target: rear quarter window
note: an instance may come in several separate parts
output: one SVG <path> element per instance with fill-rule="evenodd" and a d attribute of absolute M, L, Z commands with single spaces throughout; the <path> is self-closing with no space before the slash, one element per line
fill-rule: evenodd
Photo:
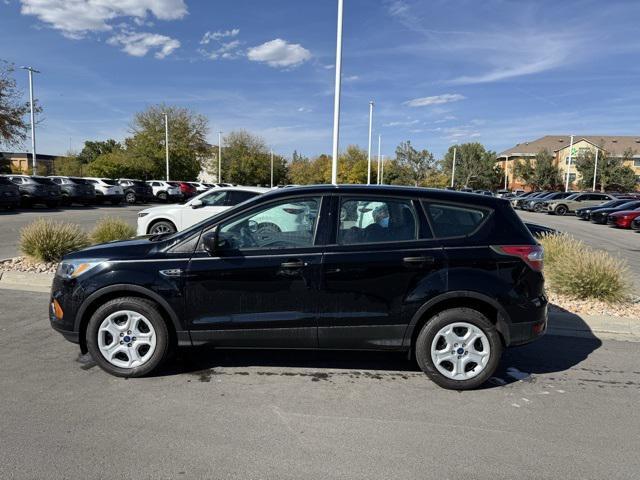
<path fill-rule="evenodd" d="M 439 238 L 467 236 L 476 231 L 486 221 L 492 210 L 462 205 L 457 205 L 434 203 L 425 203 L 425 209 L 429 218 L 434 235 Z"/>

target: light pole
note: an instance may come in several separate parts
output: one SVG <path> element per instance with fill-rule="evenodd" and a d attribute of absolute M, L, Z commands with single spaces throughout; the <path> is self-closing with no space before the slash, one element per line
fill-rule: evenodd
<path fill-rule="evenodd" d="M 571 134 L 570 141 L 569 162 L 567 167 L 567 171 L 565 185 L 565 192 L 569 192 L 569 184 L 570 172 L 572 163 L 573 143 L 574 136 L 572 135 Z"/>
<path fill-rule="evenodd" d="M 379 133 L 378 138 L 378 153 L 377 160 L 378 158 L 377 173 L 377 184 L 381 184 L 381 136 Z"/>
<path fill-rule="evenodd" d="M 380 182 L 381 186 L 383 184 L 384 166 L 384 155 L 382 155 L 381 160 L 381 167 L 380 178 Z"/>
<path fill-rule="evenodd" d="M 271 149 L 270 153 L 271 159 L 270 178 L 270 185 L 272 189 L 274 185 L 273 180 L 274 159 L 273 154 L 273 150 Z"/>
<path fill-rule="evenodd" d="M 222 180 L 221 173 L 221 148 L 222 138 L 221 140 L 222 131 L 219 131 L 218 134 L 219 139 L 218 158 L 218 176 L 217 180 L 220 184 Z"/>
<path fill-rule="evenodd" d="M 505 171 L 504 186 L 504 190 L 508 190 L 508 170 L 507 172 L 509 156 L 507 154 L 505 157 Z"/>
<path fill-rule="evenodd" d="M 593 186 L 592 191 L 596 192 L 596 184 L 597 172 L 598 158 L 599 148 L 596 148 L 595 161 L 594 167 L 594 171 Z"/>
<path fill-rule="evenodd" d="M 29 82 L 30 104 L 30 112 L 31 132 L 32 154 L 32 161 L 33 175 L 37 175 L 36 162 L 37 164 L 36 155 L 35 123 L 34 103 L 33 94 L 33 73 L 39 73 L 41 72 L 29 66 L 20 67 L 28 71 Z"/>
<path fill-rule="evenodd" d="M 369 105 L 369 123 L 368 146 L 368 161 L 367 180 L 367 184 L 371 184 L 371 155 L 372 133 L 372 124 L 373 110 L 374 102 L 370 100 Z"/>
<path fill-rule="evenodd" d="M 166 169 L 166 181 L 170 181 L 169 164 L 169 142 L 168 121 L 168 117 L 167 113 L 164 113 L 165 127 L 165 147 Z"/>
<path fill-rule="evenodd" d="M 455 146 L 454 148 L 453 157 L 452 169 L 451 186 L 453 189 L 454 185 L 455 170 L 456 158 L 457 150 Z"/>
<path fill-rule="evenodd" d="M 337 184 L 337 169 L 338 151 L 339 129 L 340 105 L 341 68 L 342 56 L 342 34 L 343 12 L 343 0 L 338 0 L 337 31 L 336 56 L 335 73 L 334 111 L 333 133 L 332 154 L 332 173 L 331 180 L 333 184 Z"/>

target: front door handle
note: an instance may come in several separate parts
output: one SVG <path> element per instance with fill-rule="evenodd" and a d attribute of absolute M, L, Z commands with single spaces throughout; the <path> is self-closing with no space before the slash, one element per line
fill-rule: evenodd
<path fill-rule="evenodd" d="M 434 263 L 435 261 L 435 257 L 431 256 L 418 256 L 414 257 L 404 257 L 402 261 L 406 264 L 414 265 L 419 264 Z"/>
<path fill-rule="evenodd" d="M 302 268 L 307 265 L 306 263 L 300 260 L 290 260 L 292 261 L 287 261 L 280 264 L 281 268 L 292 269 L 298 268 Z"/>

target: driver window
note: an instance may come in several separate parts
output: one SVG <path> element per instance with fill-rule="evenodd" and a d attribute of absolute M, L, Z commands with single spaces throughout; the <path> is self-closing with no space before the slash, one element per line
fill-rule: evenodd
<path fill-rule="evenodd" d="M 221 226 L 219 235 L 226 238 L 238 249 L 273 248 L 299 248 L 312 246 L 317 222 L 320 203 L 320 197 L 310 198 L 294 199 L 284 202 L 280 202 L 258 210 L 254 210 Z"/>
<path fill-rule="evenodd" d="M 225 204 L 228 193 L 226 190 L 221 192 L 213 192 L 200 198 L 204 206 L 224 206 Z"/>

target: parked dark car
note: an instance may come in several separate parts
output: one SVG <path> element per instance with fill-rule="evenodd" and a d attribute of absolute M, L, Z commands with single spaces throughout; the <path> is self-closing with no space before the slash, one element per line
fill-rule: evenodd
<path fill-rule="evenodd" d="M 522 209 L 524 204 L 532 199 L 541 198 L 549 194 L 551 192 L 544 191 L 540 191 L 542 192 L 536 192 L 529 196 L 519 197 L 512 199 L 512 205 L 514 205 L 514 208 L 518 209 Z"/>
<path fill-rule="evenodd" d="M 640 200 L 634 200 L 632 201 L 628 201 L 624 203 L 614 207 L 604 208 L 599 208 L 592 211 L 590 216 L 590 220 L 592 223 L 603 224 L 607 224 L 609 214 L 625 210 L 633 210 L 640 207 Z"/>
<path fill-rule="evenodd" d="M 577 217 L 583 220 L 590 220 L 591 212 L 598 209 L 602 208 L 606 208 L 615 207 L 624 203 L 627 203 L 631 199 L 624 199 L 616 198 L 618 199 L 611 200 L 602 204 L 594 206 L 589 206 L 577 209 L 575 212 Z"/>
<path fill-rule="evenodd" d="M 176 345 L 212 344 L 219 347 L 378 350 L 411 352 L 424 372 L 440 386 L 459 390 L 478 387 L 494 374 L 504 347 L 523 344 L 538 338 L 546 329 L 547 307 L 542 270 L 542 249 L 505 199 L 409 187 L 323 185 L 272 190 L 182 231 L 94 246 L 65 256 L 53 281 L 50 303 L 50 325 L 90 354 L 101 368 L 116 376 L 139 377 L 158 368 Z M 271 229 L 258 229 L 255 218 L 273 217 Z"/>
<path fill-rule="evenodd" d="M 153 200 L 153 191 L 151 186 L 144 181 L 135 179 L 128 179 L 122 178 L 117 181 L 120 186 L 122 187 L 125 201 L 129 204 L 134 204 L 137 202 L 147 202 Z"/>
<path fill-rule="evenodd" d="M 79 203 L 85 205 L 89 205 L 95 202 L 96 196 L 95 189 L 93 185 L 83 179 L 64 176 L 50 176 L 51 181 L 61 187 L 61 203 L 65 205 L 70 205 L 74 203 Z"/>
<path fill-rule="evenodd" d="M 570 191 L 568 192 L 552 192 L 547 194 L 540 197 L 533 198 L 527 201 L 523 202 L 522 207 L 525 210 L 537 212 L 541 212 L 548 206 L 548 202 L 554 200 L 562 199 L 566 198 L 574 193 Z"/>
<path fill-rule="evenodd" d="M 0 175 L 0 208 L 10 209 L 14 209 L 20 205 L 20 192 L 18 186 L 14 183 L 8 178 Z"/>
<path fill-rule="evenodd" d="M 32 206 L 36 204 L 40 204 L 52 208 L 57 207 L 61 201 L 61 188 L 46 177 L 39 176 L 17 175 L 8 175 L 7 177 L 19 188 L 22 206 Z"/>

